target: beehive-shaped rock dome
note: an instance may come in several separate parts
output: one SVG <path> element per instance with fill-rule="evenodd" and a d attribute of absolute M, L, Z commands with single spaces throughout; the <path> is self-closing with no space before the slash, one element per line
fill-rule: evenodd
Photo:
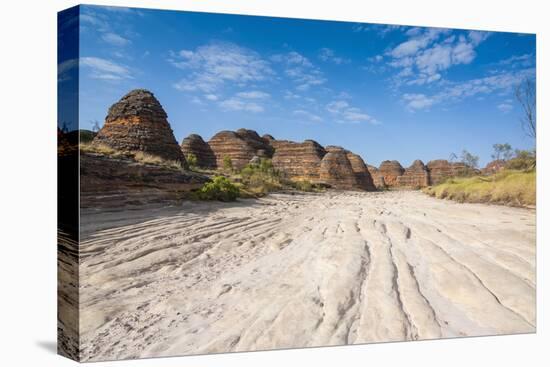
<path fill-rule="evenodd" d="M 131 152 L 140 151 L 168 160 L 180 162 L 185 167 L 185 159 L 167 120 L 167 115 L 160 103 L 151 92 L 143 89 L 137 89 L 131 91 L 110 107 L 104 125 L 93 140 L 92 144 L 102 144 L 118 150 Z"/>

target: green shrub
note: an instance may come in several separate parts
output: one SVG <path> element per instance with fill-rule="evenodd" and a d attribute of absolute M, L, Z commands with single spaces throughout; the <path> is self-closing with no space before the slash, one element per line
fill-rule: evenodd
<path fill-rule="evenodd" d="M 516 150 L 515 157 L 506 162 L 506 168 L 512 170 L 529 170 L 535 168 L 536 164 L 536 155 L 534 151 L 522 150 Z"/>
<path fill-rule="evenodd" d="M 197 158 L 195 154 L 191 153 L 190 153 L 185 156 L 186 160 L 190 168 L 196 168 L 197 166 Z"/>
<path fill-rule="evenodd" d="M 215 200 L 227 202 L 234 201 L 238 198 L 239 194 L 239 188 L 229 181 L 230 180 L 223 176 L 215 176 L 212 182 L 206 183 L 198 192 L 198 198 L 201 200 Z"/>
<path fill-rule="evenodd" d="M 304 180 L 300 180 L 302 181 L 297 181 L 293 182 L 293 187 L 299 191 L 310 192 L 314 191 L 314 187 L 310 181 Z"/>
<path fill-rule="evenodd" d="M 243 190 L 249 194 L 249 196 L 261 196 L 273 191 L 280 190 L 283 186 L 280 173 L 274 168 L 270 159 L 262 158 L 259 163 L 248 163 L 240 172 L 240 181 L 243 185 Z"/>
<path fill-rule="evenodd" d="M 224 170 L 228 171 L 229 172 L 233 171 L 233 166 L 231 158 L 227 156 L 224 156 L 223 159 L 223 166 Z"/>

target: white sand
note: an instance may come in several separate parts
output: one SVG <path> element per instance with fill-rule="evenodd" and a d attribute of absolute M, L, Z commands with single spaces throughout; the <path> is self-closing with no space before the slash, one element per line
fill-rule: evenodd
<path fill-rule="evenodd" d="M 83 360 L 96 360 L 361 343 L 530 332 L 535 331 L 535 214 L 532 210 L 475 204 L 461 204 L 431 198 L 417 192 L 356 193 L 331 192 L 317 195 L 272 195 L 260 200 L 245 200 L 235 204 L 209 203 L 185 203 L 182 207 L 107 213 L 85 212 L 83 217 L 84 241 L 81 246 L 81 323 Z"/>

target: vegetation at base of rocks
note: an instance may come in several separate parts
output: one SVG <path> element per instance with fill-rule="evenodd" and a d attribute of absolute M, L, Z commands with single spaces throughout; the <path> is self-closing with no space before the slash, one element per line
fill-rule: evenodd
<path fill-rule="evenodd" d="M 215 176 L 212 181 L 207 183 L 201 188 L 196 192 L 196 198 L 200 200 L 214 200 L 226 202 L 235 201 L 240 195 L 240 191 L 238 187 L 230 181 L 227 177 L 221 176 Z"/>
<path fill-rule="evenodd" d="M 228 172 L 232 172 L 233 170 L 233 166 L 231 158 L 227 156 L 226 156 L 224 157 L 223 158 L 223 169 Z"/>
<path fill-rule="evenodd" d="M 93 139 L 95 137 L 96 133 L 93 131 L 82 129 L 80 130 L 79 131 L 79 137 L 80 143 L 90 143 Z"/>
<path fill-rule="evenodd" d="M 443 183 L 436 186 L 426 188 L 422 191 L 437 198 L 454 200 L 460 202 L 483 203 L 491 203 L 508 205 L 513 206 L 532 206 L 536 204 L 536 170 L 504 170 L 495 174 L 488 176 L 479 176 L 464 178 L 452 178 Z"/>
<path fill-rule="evenodd" d="M 111 158 L 126 159 L 131 159 L 142 164 L 146 164 L 155 165 L 174 170 L 181 170 L 182 167 L 180 163 L 176 161 L 167 160 L 158 156 L 139 151 L 121 151 L 103 144 L 99 144 L 81 143 L 79 147 L 81 152 L 97 154 L 107 156 Z"/>
<path fill-rule="evenodd" d="M 287 181 L 288 186 L 289 186 L 296 190 L 306 192 L 321 192 L 326 190 L 329 186 L 324 184 L 312 183 L 310 181 L 304 180 L 300 180 L 298 181 Z"/>
<path fill-rule="evenodd" d="M 196 155 L 192 153 L 190 153 L 185 156 L 185 157 L 190 169 L 196 169 L 198 166 L 198 160 Z"/>
<path fill-rule="evenodd" d="M 508 160 L 505 165 L 506 169 L 515 170 L 530 170 L 536 167 L 536 151 L 520 150 L 515 150 L 515 157 Z"/>
<path fill-rule="evenodd" d="M 262 196 L 270 192 L 281 190 L 285 186 L 280 172 L 274 168 L 270 159 L 263 158 L 257 163 L 249 163 L 237 174 L 233 178 L 239 183 L 243 196 L 248 197 L 255 197 Z"/>

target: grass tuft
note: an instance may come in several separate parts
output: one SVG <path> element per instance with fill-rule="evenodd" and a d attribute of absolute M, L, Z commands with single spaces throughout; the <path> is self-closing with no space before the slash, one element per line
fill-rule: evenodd
<path fill-rule="evenodd" d="M 158 156 L 140 151 L 125 151 L 117 150 L 105 144 L 99 144 L 83 143 L 81 142 L 79 146 L 82 152 L 104 155 L 109 157 L 122 159 L 123 158 L 132 159 L 137 162 L 143 164 L 162 166 L 162 167 L 181 171 L 182 167 L 180 162 L 164 159 Z"/>

